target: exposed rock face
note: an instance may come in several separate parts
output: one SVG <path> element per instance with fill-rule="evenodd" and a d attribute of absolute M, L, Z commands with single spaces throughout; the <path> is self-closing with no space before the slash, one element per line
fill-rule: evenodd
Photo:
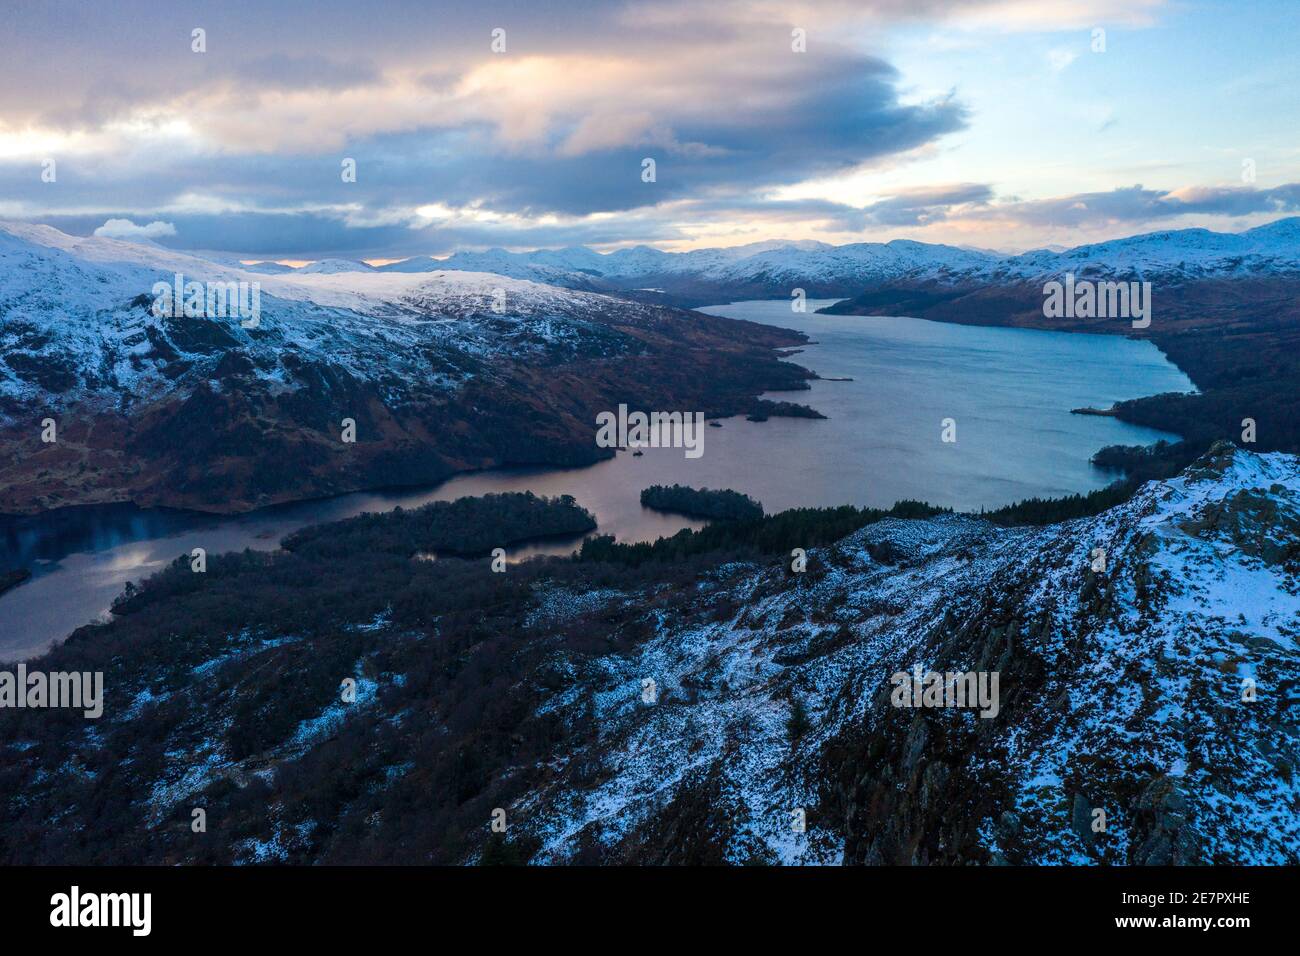
<path fill-rule="evenodd" d="M 1151 781 L 1139 798 L 1137 817 L 1144 836 L 1142 843 L 1135 848 L 1133 862 L 1139 865 L 1197 865 L 1205 862 L 1201 852 L 1201 837 L 1189 820 L 1187 795 L 1181 790 L 1177 782 L 1167 777 L 1160 777 Z"/>

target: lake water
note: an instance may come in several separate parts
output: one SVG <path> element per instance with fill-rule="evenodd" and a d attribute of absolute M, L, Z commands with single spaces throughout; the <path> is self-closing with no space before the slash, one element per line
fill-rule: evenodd
<path fill-rule="evenodd" d="M 1116 477 L 1089 465 L 1090 455 L 1107 444 L 1146 444 L 1171 436 L 1104 417 L 1072 415 L 1069 410 L 1169 391 L 1191 391 L 1192 383 L 1149 342 L 1106 336 L 947 325 L 917 319 L 818 315 L 813 310 L 829 303 L 810 301 L 808 313 L 792 313 L 789 300 L 736 303 L 703 309 L 710 313 L 799 329 L 816 340 L 793 360 L 835 381 L 814 381 L 810 392 L 770 393 L 769 398 L 809 404 L 829 417 L 824 420 L 774 418 L 760 424 L 733 417 L 703 431 L 703 455 L 690 460 L 681 449 L 646 449 L 639 458 L 626 451 L 591 467 L 557 470 L 503 470 L 460 475 L 433 489 L 356 494 L 272 508 L 236 517 L 215 517 L 121 506 L 82 509 L 0 522 L 0 566 L 29 567 L 34 578 L 0 598 L 0 661 L 35 655 L 83 624 L 104 614 L 127 580 L 140 580 L 196 546 L 213 553 L 247 548 L 272 550 L 287 533 L 306 525 L 382 510 L 493 492 L 529 490 L 542 495 L 571 494 L 598 518 L 598 531 L 625 541 L 647 541 L 702 523 L 641 508 L 639 492 L 648 485 L 677 483 L 745 491 L 772 512 L 798 506 L 887 505 L 908 497 L 963 510 L 994 507 L 1032 496 L 1057 496 L 1100 488 Z M 548 542 L 515 548 L 511 559 L 572 552 L 574 542 Z M 956 442 L 942 441 L 943 420 L 955 420 Z"/>

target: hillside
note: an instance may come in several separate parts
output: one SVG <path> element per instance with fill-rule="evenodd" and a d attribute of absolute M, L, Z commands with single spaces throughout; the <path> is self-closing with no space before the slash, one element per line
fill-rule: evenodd
<path fill-rule="evenodd" d="M 122 619 L 83 630 L 30 667 L 105 671 L 104 717 L 92 723 L 66 712 L 0 711 L 0 859 L 7 863 L 370 862 L 457 863 L 489 858 L 544 863 L 682 863 L 1119 864 L 1300 862 L 1300 750 L 1291 713 L 1300 663 L 1300 460 L 1218 446 L 1174 480 L 1150 483 L 1129 501 L 1096 517 L 1037 528 L 1001 528 L 968 516 L 880 520 L 829 546 L 810 549 L 805 573 L 791 573 L 785 559 L 727 552 L 654 567 L 537 559 L 494 575 L 486 560 L 421 562 L 389 549 L 215 556 L 200 581 L 181 561 L 163 586 L 145 584 Z M 890 675 L 914 668 L 999 673 L 997 713 L 893 707 Z M 494 809 L 505 810 L 506 837 L 489 837 Z M 190 830 L 194 807 L 206 810 L 207 833 Z M 339 700 L 343 678 L 355 681 L 355 701 Z M 797 809 L 806 811 L 806 833 L 790 826 Z"/>
<path fill-rule="evenodd" d="M 810 373 L 780 360 L 772 350 L 804 341 L 798 333 L 493 275 L 455 271 L 409 274 L 338 270 L 259 274 L 144 243 L 68 236 L 48 227 L 0 223 L 0 513 L 28 512 L 69 505 L 115 501 L 228 511 L 363 488 L 436 482 L 458 471 L 508 464 L 582 465 L 611 453 L 594 445 L 595 415 L 624 401 L 634 408 L 699 410 L 708 415 L 739 413 L 766 389 L 803 389 Z M 176 274 L 199 282 L 259 283 L 260 315 L 256 324 L 231 315 L 153 315 L 153 283 L 173 283 Z M 355 421 L 355 444 L 342 441 L 343 419 Z M 47 418 L 57 424 L 57 442 L 42 442 Z"/>

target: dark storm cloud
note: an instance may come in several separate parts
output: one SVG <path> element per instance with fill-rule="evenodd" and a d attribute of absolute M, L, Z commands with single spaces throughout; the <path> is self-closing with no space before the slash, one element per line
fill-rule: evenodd
<path fill-rule="evenodd" d="M 665 118 L 674 134 L 669 144 L 651 137 L 623 146 L 568 155 L 555 148 L 530 155 L 490 150 L 484 131 L 464 130 L 427 139 L 408 138 L 406 149 L 395 148 L 392 140 L 374 142 L 377 153 L 390 159 L 376 174 L 384 194 L 371 197 L 375 201 L 442 201 L 456 206 L 478 201 L 502 211 L 580 215 L 604 211 L 619 211 L 691 197 L 711 188 L 752 189 L 790 184 L 809 178 L 849 170 L 874 160 L 921 146 L 962 126 L 966 117 L 960 105 L 952 101 L 904 106 L 897 101 L 892 68 L 869 57 L 841 57 L 817 62 L 799 77 L 797 86 L 785 90 L 784 102 L 769 106 L 756 96 L 752 105 L 740 94 L 730 99 L 731 107 L 706 120 Z M 655 183 L 642 182 L 642 163 L 648 157 L 656 163 Z M 427 166 L 408 161 L 411 156 L 435 156 Z M 557 140 L 570 130 L 561 128 Z"/>

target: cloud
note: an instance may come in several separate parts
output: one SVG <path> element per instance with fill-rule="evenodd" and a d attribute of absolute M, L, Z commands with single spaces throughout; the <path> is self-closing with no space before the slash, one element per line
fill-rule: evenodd
<path fill-rule="evenodd" d="M 1047 56 L 1048 64 L 1053 73 L 1060 73 L 1078 58 L 1078 53 L 1072 50 L 1061 48 L 1048 50 Z"/>
<path fill-rule="evenodd" d="M 49 190 L 31 172 L 35 152 L 0 164 L 0 194 L 43 207 L 50 214 L 120 213 L 177 217 L 193 208 L 198 183 L 207 199 L 244 211 L 291 212 L 347 207 L 350 221 L 399 220 L 401 211 L 434 204 L 534 219 L 620 213 L 710 196 L 723 189 L 740 196 L 863 168 L 926 146 L 966 126 L 968 110 L 954 97 L 905 103 L 896 69 L 877 57 L 823 40 L 816 55 L 791 52 L 788 26 L 733 29 L 719 50 L 708 33 L 633 56 L 589 46 L 566 56 L 479 57 L 476 64 L 431 86 L 427 63 L 408 75 L 395 72 L 342 89 L 320 90 L 324 60 L 288 60 L 311 88 L 267 89 L 254 96 L 243 83 L 187 95 L 168 124 L 158 120 L 111 127 L 119 143 L 101 142 L 93 163 L 74 153 L 60 159 L 58 191 Z M 357 160 L 357 182 L 344 183 L 338 174 L 343 156 Z M 655 182 L 642 181 L 642 160 L 648 156 L 658 163 Z M 187 239 L 210 249 L 211 241 L 186 232 Z"/>
<path fill-rule="evenodd" d="M 1300 213 L 1300 182 L 1266 189 L 1251 187 L 1189 187 L 1161 191 L 1138 186 L 1033 200 L 998 197 L 989 183 L 961 183 L 903 190 L 861 206 L 821 198 L 773 199 L 761 192 L 716 190 L 618 213 L 498 213 L 482 206 L 433 204 L 387 209 L 385 215 L 371 215 L 362 207 L 318 207 L 310 211 L 203 208 L 168 216 L 171 221 L 138 226 L 124 218 L 113 218 L 98 228 L 88 215 L 41 216 L 41 220 L 71 233 L 140 238 L 146 230 L 171 229 L 186 238 L 185 247 L 233 252 L 259 258 L 394 257 L 449 254 L 458 250 L 500 247 L 523 249 L 583 245 L 606 248 L 636 243 L 655 243 L 671 247 L 694 244 L 703 235 L 711 245 L 776 238 L 824 236 L 837 242 L 894 238 L 901 233 L 929 241 L 977 241 L 994 245 L 1027 247 L 1045 242 L 1112 238 L 1157 228 L 1163 223 L 1200 217 L 1232 220 Z"/>
<path fill-rule="evenodd" d="M 999 198 L 991 183 L 967 182 L 873 190 L 872 201 L 845 202 L 836 185 L 884 169 L 884 181 L 923 182 L 924 172 L 893 175 L 916 160 L 964 148 L 975 166 L 942 165 L 943 177 L 1009 179 L 1009 188 L 1033 188 L 1038 181 L 1008 142 L 1005 170 L 980 157 L 970 107 L 983 95 L 975 75 L 960 94 L 926 98 L 928 75 L 903 74 L 882 55 L 897 24 L 1000 46 L 1008 32 L 1025 33 L 1034 70 L 1063 73 L 1053 87 L 1065 91 L 1087 63 L 1074 61 L 1092 26 L 1136 27 L 1152 24 L 1162 0 L 715 0 L 563 0 L 492 0 L 487 5 L 430 4 L 421 0 L 282 0 L 273 11 L 255 0 L 228 0 L 197 15 L 169 3 L 126 0 L 131 12 L 54 0 L 42 6 L 20 5 L 5 20 L 9 42 L 0 72 L 0 212 L 110 235 L 277 257 L 376 256 L 450 252 L 459 247 L 694 241 L 699 235 L 767 238 L 785 232 L 871 239 L 915 229 L 927 237 L 980 231 L 1120 228 L 1193 216 L 1238 217 L 1296 210 L 1295 187 L 1129 187 L 1039 199 Z M 1118 90 L 1080 112 L 1097 132 L 1114 126 Z M 39 162 L 58 157 L 58 187 L 40 182 Z M 1139 176 L 1111 171 L 1109 181 L 1087 175 L 1049 180 L 1111 184 Z M 192 53 L 189 32 L 198 23 L 207 30 L 208 53 Z M 790 49 L 793 25 L 807 28 L 807 53 Z M 507 53 L 491 52 L 491 29 L 507 30 Z M 357 160 L 357 182 L 340 180 L 341 158 Z M 643 158 L 657 160 L 656 182 L 641 181 Z M 819 199 L 779 199 L 820 186 Z M 996 129 L 997 113 L 984 104 L 980 115 Z"/>
<path fill-rule="evenodd" d="M 987 218 L 1008 220 L 1027 225 L 1065 227 L 1148 223 L 1187 215 L 1207 215 L 1233 217 L 1300 212 L 1300 182 L 1268 188 L 1250 186 L 1188 187 L 1171 190 L 1148 189 L 1140 185 L 1103 192 L 1082 193 L 1040 200 L 1001 202 L 971 213 L 972 218 Z"/>
<path fill-rule="evenodd" d="M 154 239 L 176 235 L 176 230 L 172 222 L 154 221 L 144 225 L 138 225 L 128 219 L 115 218 L 108 220 L 102 225 L 95 229 L 93 235 L 108 238 L 131 240 L 140 239 Z"/>
<path fill-rule="evenodd" d="M 988 184 L 958 184 L 908 190 L 866 206 L 861 211 L 864 223 L 882 226 L 923 226 L 947 220 L 955 211 L 986 207 L 993 197 L 993 190 Z"/>
<path fill-rule="evenodd" d="M 1130 27 L 1145 27 L 1155 23 L 1155 13 L 1167 4 L 1164 0 L 1054 0 L 1048 3 L 1041 0 L 994 0 L 988 3 L 963 1 L 934 5 L 946 9 L 947 18 L 954 24 L 968 28 L 995 30 L 999 32 L 1039 32 L 1047 30 L 1085 29 L 1104 23 L 1116 23 Z"/>
<path fill-rule="evenodd" d="M 263 91 L 269 89 L 306 89 L 339 90 L 378 82 L 382 75 L 376 66 L 357 59 L 341 60 L 315 54 L 292 55 L 278 52 L 253 58 L 243 62 L 236 78 L 247 90 Z"/>

